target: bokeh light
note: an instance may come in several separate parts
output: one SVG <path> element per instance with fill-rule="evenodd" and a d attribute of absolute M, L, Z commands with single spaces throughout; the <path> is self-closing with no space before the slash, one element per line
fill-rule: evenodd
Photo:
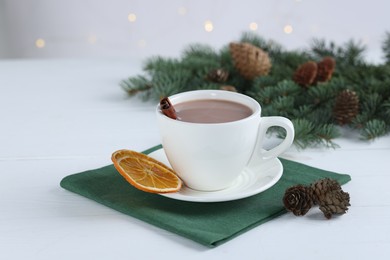
<path fill-rule="evenodd" d="M 290 34 L 293 32 L 293 27 L 292 26 L 288 24 L 289 25 L 285 25 L 283 31 L 285 32 L 283 33 Z"/>
<path fill-rule="evenodd" d="M 187 14 L 187 9 L 184 7 L 179 7 L 178 10 L 178 14 L 183 16 Z"/>
<path fill-rule="evenodd" d="M 88 43 L 93 44 L 95 44 L 97 41 L 97 36 L 93 34 L 90 34 L 87 39 Z"/>
<path fill-rule="evenodd" d="M 204 26 L 205 31 L 208 32 L 212 32 L 214 28 L 214 27 L 212 22 L 208 20 L 209 21 L 205 21 Z"/>
<path fill-rule="evenodd" d="M 143 39 L 139 39 L 141 40 L 138 40 L 137 44 L 139 48 L 145 48 L 146 46 L 146 41 Z"/>
<path fill-rule="evenodd" d="M 128 16 L 129 23 L 130 22 L 135 22 L 137 18 L 136 14 L 132 13 L 131 12 Z"/>
<path fill-rule="evenodd" d="M 44 39 L 40 38 L 36 40 L 35 43 L 36 47 L 39 48 L 44 48 L 46 44 Z"/>
<path fill-rule="evenodd" d="M 254 22 L 253 22 L 249 24 L 249 29 L 253 31 L 256 31 L 258 28 L 258 24 Z"/>

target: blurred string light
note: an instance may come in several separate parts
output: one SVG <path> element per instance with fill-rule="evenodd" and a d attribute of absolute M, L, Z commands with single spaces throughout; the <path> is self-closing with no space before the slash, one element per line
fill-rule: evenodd
<path fill-rule="evenodd" d="M 214 26 L 212 22 L 213 21 L 207 20 L 204 23 L 204 30 L 207 32 L 211 32 L 214 30 Z M 44 48 L 46 45 L 45 39 L 40 38 L 36 39 L 35 44 L 36 48 Z M 97 36 L 93 34 L 89 34 L 87 38 L 87 42 L 90 44 L 96 44 L 97 40 Z M 293 28 L 291 24 L 286 24 L 283 28 L 283 32 L 286 34 L 290 34 L 293 33 Z M 188 13 L 188 9 L 186 7 L 182 6 L 177 9 L 177 13 L 182 16 L 184 16 Z M 138 16 L 134 13 L 129 13 L 127 17 L 128 21 L 131 22 L 136 22 Z M 249 25 L 249 29 L 253 31 L 254 31 L 258 30 L 259 26 L 256 22 L 251 22 Z M 141 48 L 145 48 L 146 46 L 146 41 L 142 39 L 138 41 L 137 45 Z M 316 25 L 312 25 L 310 29 L 312 33 L 318 32 L 319 30 L 318 26 Z M 297 3 L 300 3 L 304 1 L 302 0 L 293 0 Z"/>
<path fill-rule="evenodd" d="M 253 22 L 249 24 L 249 29 L 253 31 L 256 31 L 258 28 L 258 24 L 254 22 Z"/>
<path fill-rule="evenodd" d="M 290 24 L 286 24 L 288 25 L 285 25 L 283 29 L 284 33 L 289 34 L 291 34 L 293 32 L 293 28 Z"/>
<path fill-rule="evenodd" d="M 97 36 L 93 34 L 90 34 L 87 39 L 88 43 L 93 44 L 95 44 L 97 41 Z"/>
<path fill-rule="evenodd" d="M 311 33 L 317 33 L 319 31 L 319 27 L 316 25 L 311 25 L 310 28 Z"/>
<path fill-rule="evenodd" d="M 128 21 L 131 22 L 135 22 L 137 18 L 136 14 L 132 13 L 129 13 L 128 16 Z"/>
<path fill-rule="evenodd" d="M 187 9 L 184 7 L 179 7 L 178 10 L 178 14 L 182 16 L 186 15 L 187 13 Z"/>
<path fill-rule="evenodd" d="M 38 38 L 35 42 L 35 46 L 38 48 L 44 48 L 46 43 L 45 44 L 45 40 L 41 38 Z"/>
<path fill-rule="evenodd" d="M 204 26 L 205 31 L 208 32 L 212 32 L 214 28 L 213 24 L 210 20 L 206 20 L 208 21 L 205 21 Z"/>
<path fill-rule="evenodd" d="M 138 44 L 137 42 L 138 47 L 143 48 L 147 47 L 146 46 L 146 41 L 142 39 L 138 41 Z"/>

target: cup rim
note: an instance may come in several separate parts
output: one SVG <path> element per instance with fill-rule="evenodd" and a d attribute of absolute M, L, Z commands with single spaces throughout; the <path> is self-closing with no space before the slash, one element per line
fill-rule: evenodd
<path fill-rule="evenodd" d="M 261 106 L 256 100 L 249 96 L 240 93 L 223 90 L 193 90 L 191 91 L 181 92 L 168 97 L 173 105 L 176 103 L 179 103 L 201 99 L 207 99 L 206 96 L 210 99 L 215 99 L 226 100 L 243 104 L 249 107 L 253 112 L 251 115 L 245 118 L 233 121 L 228 122 L 216 123 L 200 123 L 190 122 L 178 120 L 173 119 L 166 116 L 162 113 L 160 108 L 160 104 L 157 103 L 156 112 L 159 117 L 164 118 L 169 121 L 175 122 L 179 124 L 198 125 L 220 125 L 235 124 L 250 120 L 256 117 L 260 117 L 261 113 Z M 181 100 L 178 102 L 176 101 Z"/>

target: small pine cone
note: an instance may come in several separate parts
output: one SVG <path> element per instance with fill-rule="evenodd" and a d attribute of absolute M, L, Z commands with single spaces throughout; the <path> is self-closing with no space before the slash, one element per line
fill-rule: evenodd
<path fill-rule="evenodd" d="M 340 92 L 336 98 L 336 99 L 333 111 L 333 115 L 338 124 L 343 125 L 350 123 L 358 114 L 359 110 L 359 98 L 356 92 L 347 89 L 341 92 Z"/>
<path fill-rule="evenodd" d="M 258 76 L 267 75 L 271 68 L 271 62 L 269 57 L 267 53 L 261 49 L 251 44 L 247 43 L 230 43 L 229 47 L 234 65 L 237 70 L 240 74 L 240 75 L 246 79 L 251 80 Z"/>
<path fill-rule="evenodd" d="M 319 209 L 323 212 L 325 217 L 329 220 L 331 218 L 333 214 L 345 214 L 347 211 L 350 204 L 349 200 L 350 200 L 349 194 L 341 190 L 339 191 L 329 193 L 324 197 L 325 201 L 321 203 Z"/>
<path fill-rule="evenodd" d="M 317 73 L 317 63 L 316 63 L 312 61 L 308 61 L 298 67 L 293 76 L 293 80 L 298 84 L 304 87 L 309 87 L 314 81 L 316 77 Z"/>
<path fill-rule="evenodd" d="M 326 82 L 330 80 L 331 78 L 336 65 L 336 60 L 331 57 L 324 57 L 323 60 L 317 63 L 317 73 L 314 83 L 321 82 Z"/>
<path fill-rule="evenodd" d="M 214 82 L 221 83 L 226 81 L 229 75 L 229 72 L 223 69 L 213 69 L 215 70 L 211 70 L 207 75 L 207 80 Z"/>
<path fill-rule="evenodd" d="M 331 218 L 333 214 L 344 214 L 348 211 L 348 206 L 350 206 L 350 197 L 348 193 L 343 191 L 341 187 L 337 181 L 327 178 L 318 181 L 312 184 L 311 187 L 313 191 L 314 197 L 313 195 L 314 203 L 319 205 L 320 210 L 324 213 L 324 215 L 327 219 Z"/>
<path fill-rule="evenodd" d="M 221 90 L 229 91 L 233 92 L 237 92 L 237 89 L 233 86 L 227 85 L 223 85 L 225 86 L 221 86 L 220 89 Z"/>
<path fill-rule="evenodd" d="M 303 216 L 309 211 L 313 204 L 312 194 L 312 190 L 311 187 L 307 187 L 302 185 L 297 185 L 292 187 L 291 187 L 286 190 L 283 198 L 283 202 L 286 209 L 292 212 L 294 215 L 299 216 Z"/>
<path fill-rule="evenodd" d="M 320 201 L 324 201 L 324 197 L 327 193 L 341 190 L 341 186 L 340 185 L 337 181 L 327 178 L 325 178 L 317 181 L 310 185 L 312 189 L 314 194 L 313 198 L 314 200 L 314 204 L 318 205 Z"/>

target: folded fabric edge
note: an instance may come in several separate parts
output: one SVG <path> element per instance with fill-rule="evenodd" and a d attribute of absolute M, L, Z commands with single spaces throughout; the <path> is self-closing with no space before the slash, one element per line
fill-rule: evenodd
<path fill-rule="evenodd" d="M 68 179 L 71 179 L 75 175 L 77 175 L 84 172 L 80 172 L 78 173 L 72 174 L 64 177 L 60 182 L 60 186 L 64 189 L 79 195 L 103 205 L 108 207 L 123 214 L 133 217 L 151 225 L 158 227 L 173 233 L 179 236 L 193 241 L 209 248 L 213 248 L 218 245 L 224 243 L 217 241 L 216 243 L 208 242 L 204 240 L 198 239 L 195 238 L 182 233 L 179 234 L 175 232 L 170 228 L 165 226 L 160 223 L 157 223 L 141 217 L 136 214 L 130 214 L 122 209 L 103 201 L 98 200 L 90 194 L 85 192 L 81 192 L 77 189 L 74 189 L 71 185 L 67 185 Z M 161 144 L 152 147 L 142 152 L 147 155 L 157 150 L 162 148 Z M 96 170 L 109 167 L 114 167 L 112 163 L 95 169 Z M 228 239 L 224 239 L 227 241 L 228 241 Z"/>
<path fill-rule="evenodd" d="M 288 211 L 284 209 L 283 209 L 271 215 L 266 218 L 261 219 L 261 221 L 259 221 L 247 226 L 246 228 L 239 231 L 226 238 L 212 242 L 208 247 L 213 248 L 221 245 L 243 234 L 256 227 L 280 216 L 286 213 Z"/>
<path fill-rule="evenodd" d="M 60 186 L 65 189 L 79 195 L 103 205 L 108 207 L 111 209 L 126 215 L 142 221 L 152 226 L 157 227 L 177 235 L 193 241 L 207 247 L 212 248 L 216 247 L 217 246 L 212 243 L 204 241 L 206 240 L 197 239 L 188 235 L 184 233 L 178 233 L 173 230 L 168 225 L 168 227 L 160 223 L 155 222 L 143 217 L 142 215 L 139 215 L 133 212 L 131 213 L 123 209 L 112 204 L 102 200 L 98 200 L 93 196 L 87 193 L 74 189 L 66 184 L 66 178 L 71 176 L 71 175 L 66 177 L 61 181 Z"/>
<path fill-rule="evenodd" d="M 348 174 L 331 171 L 326 170 L 315 167 L 302 163 L 287 159 L 281 158 L 278 159 L 282 162 L 282 163 L 285 168 L 287 163 L 290 167 L 292 163 L 293 164 L 297 166 L 304 166 L 308 172 L 307 174 L 310 174 L 314 176 L 316 175 L 318 171 L 330 173 L 328 174 L 337 174 L 339 178 L 338 178 L 337 182 L 338 181 L 340 185 L 343 185 L 347 183 L 352 180 L 351 176 Z"/>
<path fill-rule="evenodd" d="M 149 154 L 157 150 L 162 148 L 162 145 L 160 144 L 158 145 L 157 145 L 146 150 L 141 153 L 148 154 Z"/>

